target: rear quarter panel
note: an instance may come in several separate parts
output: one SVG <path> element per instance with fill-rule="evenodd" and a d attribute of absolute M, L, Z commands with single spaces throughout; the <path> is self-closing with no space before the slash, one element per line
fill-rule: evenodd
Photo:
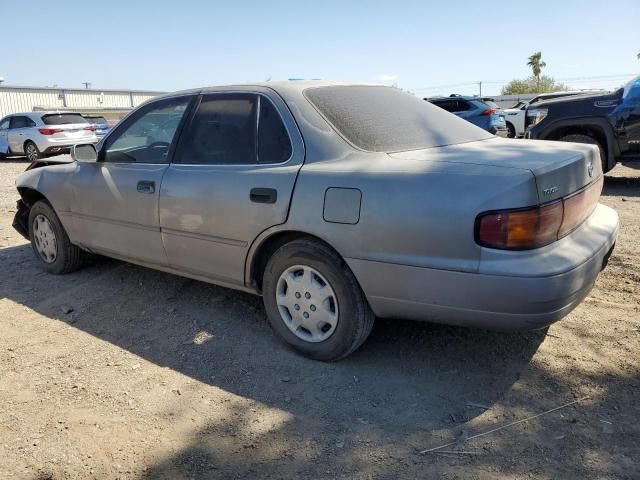
<path fill-rule="evenodd" d="M 482 211 L 528 205 L 537 203 L 537 194 L 531 173 L 525 170 L 468 164 L 395 159 L 383 154 L 354 154 L 347 158 L 304 165 L 299 175 L 286 228 L 312 233 L 332 245 L 343 257 L 425 267 L 474 272 L 478 270 L 481 249 L 474 241 L 474 225 L 476 217 Z M 361 190 L 362 196 L 359 221 L 355 224 L 332 223 L 323 219 L 323 207 L 326 189 L 340 187 Z"/>

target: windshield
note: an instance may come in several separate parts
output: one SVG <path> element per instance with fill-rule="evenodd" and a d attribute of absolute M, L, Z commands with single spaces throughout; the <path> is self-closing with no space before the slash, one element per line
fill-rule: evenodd
<path fill-rule="evenodd" d="M 456 116 L 430 103 L 397 88 L 380 86 L 331 86 L 305 89 L 304 94 L 308 99 L 343 138 L 356 147 L 365 151 L 392 152 L 422 149 L 494 138 L 491 134 Z"/>
<path fill-rule="evenodd" d="M 640 97 L 640 75 L 627 83 L 624 87 L 623 98 L 627 98 L 627 96 L 636 97 Z"/>
<path fill-rule="evenodd" d="M 86 119 L 79 114 L 72 114 L 74 113 L 67 114 L 63 113 L 61 114 L 47 114 L 42 117 L 43 122 L 47 125 L 58 125 L 71 124 L 88 123 Z"/>

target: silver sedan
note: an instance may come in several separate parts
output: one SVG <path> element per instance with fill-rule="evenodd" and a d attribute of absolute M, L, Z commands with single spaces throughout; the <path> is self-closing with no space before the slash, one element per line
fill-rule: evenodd
<path fill-rule="evenodd" d="M 618 229 L 617 212 L 598 203 L 603 181 L 598 150 L 590 145 L 500 139 L 445 111 L 396 88 L 323 82 L 271 82 L 191 90 L 155 98 L 127 115 L 98 145 L 76 145 L 70 157 L 33 164 L 16 182 L 21 198 L 13 226 L 31 241 L 37 260 L 51 273 L 68 273 L 80 267 L 89 254 L 100 254 L 184 276 L 262 295 L 269 320 L 277 336 L 305 355 L 319 360 L 335 360 L 350 354 L 366 340 L 376 317 L 404 318 L 470 326 L 521 329 L 541 328 L 565 316 L 586 297 L 613 249 Z"/>

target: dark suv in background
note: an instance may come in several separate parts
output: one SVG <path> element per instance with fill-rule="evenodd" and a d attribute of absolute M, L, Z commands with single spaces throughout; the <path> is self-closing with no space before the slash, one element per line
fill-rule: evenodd
<path fill-rule="evenodd" d="M 450 112 L 486 130 L 495 135 L 502 137 L 507 137 L 508 133 L 504 113 L 497 104 L 488 99 L 476 97 L 467 97 L 454 94 L 448 97 L 441 97 L 425 98 L 425 100 Z"/>
<path fill-rule="evenodd" d="M 624 87 L 616 91 L 598 94 L 578 95 L 540 102 L 527 108 L 526 121 L 527 127 L 526 138 L 597 144 L 601 154 L 603 172 L 610 171 L 619 160 L 640 160 L 640 77 L 636 77 Z"/>

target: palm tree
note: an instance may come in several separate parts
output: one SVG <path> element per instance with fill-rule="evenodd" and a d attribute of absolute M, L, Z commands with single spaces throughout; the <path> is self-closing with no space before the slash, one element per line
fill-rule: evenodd
<path fill-rule="evenodd" d="M 539 51 L 529 57 L 527 65 L 531 67 L 533 74 L 536 78 L 538 90 L 540 87 L 540 76 L 542 68 L 546 67 L 546 63 L 541 60 L 541 52 Z"/>

